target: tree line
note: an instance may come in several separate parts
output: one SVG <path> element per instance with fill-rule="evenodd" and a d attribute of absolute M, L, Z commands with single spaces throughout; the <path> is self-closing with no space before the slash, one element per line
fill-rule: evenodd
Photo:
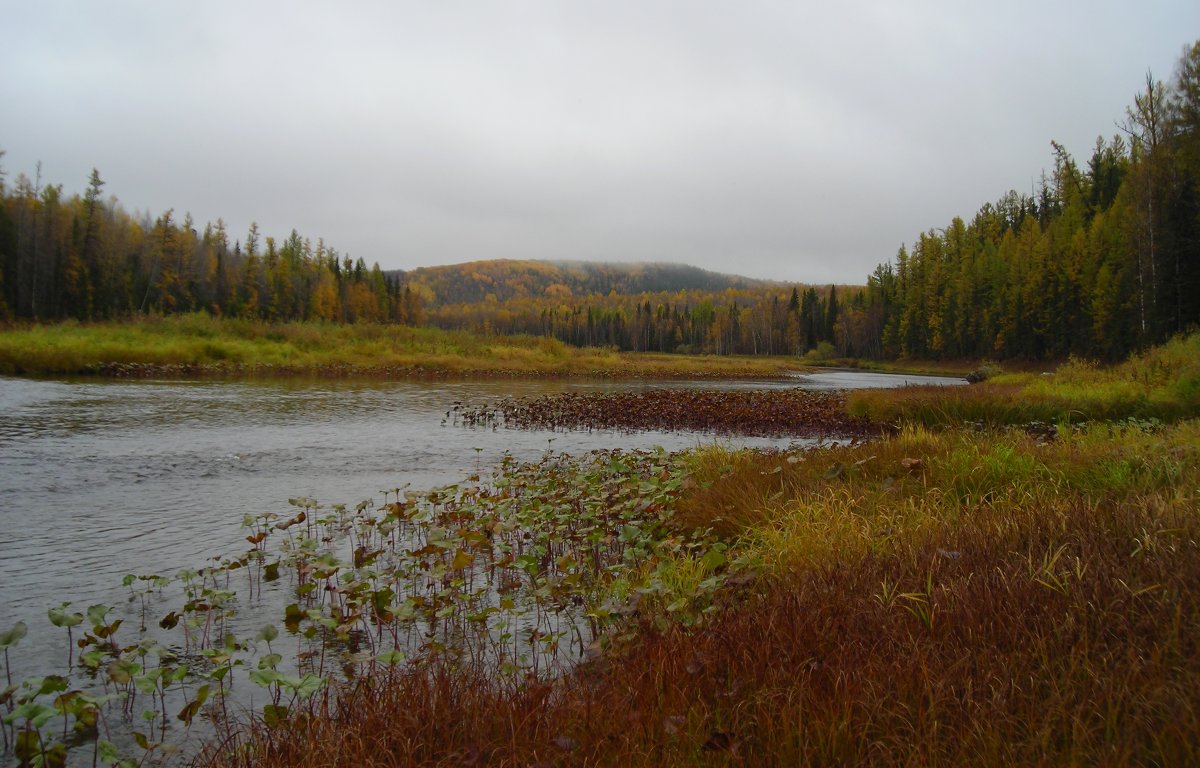
<path fill-rule="evenodd" d="M 625 263 L 517 260 L 511 259 L 495 259 L 457 264 L 422 267 L 406 272 L 395 273 L 414 285 L 421 287 L 432 304 L 468 304 L 487 301 L 506 301 L 543 295 L 558 299 L 562 298 L 667 292 L 685 289 L 717 292 L 725 289 L 771 285 L 775 282 L 717 273 L 687 265 L 667 263 Z"/>
<path fill-rule="evenodd" d="M 927 230 L 868 275 L 865 286 L 786 286 L 753 281 L 720 282 L 720 277 L 653 265 L 629 272 L 612 267 L 528 262 L 487 262 L 390 274 L 292 232 L 282 241 L 260 235 L 256 226 L 233 245 L 221 220 L 198 233 L 190 216 L 133 217 L 101 195 L 103 182 L 94 170 L 85 194 L 65 197 L 61 188 L 19 175 L 10 187 L 0 173 L 0 317 L 37 320 L 98 319 L 199 310 L 219 315 L 281 320 L 309 319 L 417 323 L 492 333 L 547 335 L 575 345 L 610 346 L 624 350 L 729 354 L 800 354 L 816 349 L 847 356 L 882 358 L 1060 358 L 1070 355 L 1115 359 L 1200 324 L 1200 48 L 1200 41 L 1185 50 L 1168 84 L 1149 76 L 1111 139 L 1099 138 L 1083 166 L 1053 141 L 1053 169 L 1032 194 L 1009 193 L 979 209 L 969 222 L 957 216 L 944 228 Z M 700 282 L 685 290 L 666 287 L 682 277 Z"/>
<path fill-rule="evenodd" d="M 232 241 L 221 219 L 198 232 L 190 214 L 179 220 L 172 209 L 152 220 L 148 216 L 136 217 L 125 211 L 114 198 L 103 198 L 101 174 L 93 169 L 85 194 L 65 196 L 61 185 L 43 184 L 20 173 L 10 186 L 0 172 L 0 318 L 41 321 L 115 319 L 150 313 L 166 314 L 201 311 L 215 315 L 280 321 L 301 320 L 420 323 L 424 317 L 419 296 L 397 277 L 342 254 L 319 239 L 315 244 L 293 231 L 282 241 L 262 234 L 253 223 L 243 241 Z"/>
<path fill-rule="evenodd" d="M 548 335 L 572 345 L 612 347 L 624 351 L 754 355 L 801 354 L 823 343 L 833 345 L 841 315 L 840 297 L 851 296 L 851 307 L 861 303 L 862 288 L 792 286 L 790 296 L 775 286 L 747 288 L 728 288 L 719 291 L 685 290 L 584 296 L 576 298 L 557 295 L 552 290 L 537 296 L 431 306 L 426 313 L 429 324 L 448 329 L 466 329 L 483 333 Z"/>
<path fill-rule="evenodd" d="M 445 305 L 430 311 L 430 321 L 445 327 L 546 334 L 571 343 L 613 345 L 620 349 L 753 354 L 800 354 L 825 344 L 837 355 L 866 357 L 1059 359 L 1072 355 L 1115 360 L 1200 324 L 1200 41 L 1185 49 L 1168 84 L 1149 75 L 1111 139 L 1099 138 L 1083 166 L 1061 145 L 1052 141 L 1053 168 L 1032 194 L 1009 193 L 979 209 L 969 222 L 957 216 L 944 228 L 928 230 L 868 275 L 865 287 L 783 289 L 768 287 L 623 296 L 535 297 Z"/>
<path fill-rule="evenodd" d="M 1062 358 L 1069 355 L 1116 359 L 1200 324 L 1200 41 L 1185 49 L 1169 84 L 1149 76 L 1111 139 L 1099 138 L 1083 167 L 1060 144 L 1052 142 L 1054 168 L 1034 195 L 1008 194 L 995 203 L 985 204 L 968 223 L 957 217 L 944 228 L 922 233 L 910 249 L 902 247 L 893 262 L 881 264 L 868 278 L 862 309 L 844 315 L 839 333 L 843 346 L 871 356 L 934 358 Z"/>

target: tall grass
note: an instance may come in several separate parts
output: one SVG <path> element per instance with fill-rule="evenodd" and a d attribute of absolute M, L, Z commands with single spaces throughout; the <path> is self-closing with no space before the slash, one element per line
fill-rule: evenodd
<path fill-rule="evenodd" d="M 1170 421 L 1200 416 L 1200 332 L 1178 338 L 1114 367 L 1104 368 L 1088 361 L 1070 360 L 1051 374 L 1007 374 L 996 377 L 983 384 L 950 389 L 923 387 L 855 392 L 848 402 L 850 413 L 884 423 L 918 422 L 934 426 L 974 422 L 987 425 L 1019 424 L 1037 421 L 1068 424 L 1084 421 L 1134 418 Z"/>
<path fill-rule="evenodd" d="M 202 312 L 183 316 L 149 317 L 123 323 L 35 325 L 0 331 L 0 374 L 34 375 L 95 374 L 135 376 L 140 375 L 526 375 L 632 377 L 644 378 L 767 376 L 781 374 L 786 364 L 781 360 L 618 353 L 607 349 L 571 347 L 552 339 L 524 336 L 482 336 L 465 332 L 375 324 L 283 323 L 214 318 Z"/>

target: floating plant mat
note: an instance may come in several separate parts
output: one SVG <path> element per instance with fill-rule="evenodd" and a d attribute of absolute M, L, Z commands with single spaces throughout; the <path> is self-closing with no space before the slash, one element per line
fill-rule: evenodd
<path fill-rule="evenodd" d="M 10 681 L 2 702 L 5 753 L 27 762 L 124 764 L 193 752 L 198 738 L 213 738 L 246 713 L 269 724 L 305 714 L 343 683 L 437 660 L 520 682 L 555 675 L 624 636 L 626 618 L 647 606 L 686 625 L 701 620 L 730 569 L 723 546 L 706 533 L 682 529 L 671 517 L 685 476 L 674 456 L 664 451 L 611 450 L 578 456 L 547 452 L 539 462 L 520 462 L 507 456 L 489 475 L 428 491 L 393 489 L 378 500 L 326 508 L 309 498 L 290 499 L 293 515 L 263 514 L 244 518 L 248 550 L 174 575 L 132 574 L 124 579 L 130 598 L 124 606 L 76 607 L 55 595 L 44 626 L 17 625 L 0 634 Z M 63 642 L 61 674 L 22 678 L 20 645 Z"/>
<path fill-rule="evenodd" d="M 451 413 L 455 423 L 469 426 L 490 425 L 524 429 L 579 430 L 696 430 L 738 435 L 815 437 L 828 436 L 862 437 L 878 434 L 878 426 L 847 414 L 842 392 L 815 391 L 796 388 L 758 390 L 659 389 L 640 392 L 593 393 L 567 392 L 524 398 L 507 398 L 493 404 L 475 405 L 456 403 Z"/>

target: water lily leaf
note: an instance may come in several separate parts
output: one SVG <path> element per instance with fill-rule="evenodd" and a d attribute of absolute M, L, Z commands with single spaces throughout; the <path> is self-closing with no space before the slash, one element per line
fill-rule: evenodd
<path fill-rule="evenodd" d="M 50 766 L 54 768 L 60 768 L 65 765 L 66 755 L 66 747 L 59 742 L 47 747 L 43 745 L 42 735 L 35 730 L 24 730 L 17 733 L 13 746 L 13 754 L 20 760 L 22 765 L 31 765 Z"/>
<path fill-rule="evenodd" d="M 455 570 L 465 569 L 473 564 L 475 560 L 475 556 L 462 549 L 458 549 L 453 558 L 451 564 L 451 568 Z"/>
<path fill-rule="evenodd" d="M 262 657 L 259 661 L 257 667 L 258 670 L 275 670 L 282 660 L 282 655 L 277 653 L 271 653 Z"/>
<path fill-rule="evenodd" d="M 284 611 L 285 615 L 285 623 L 291 628 L 291 624 L 297 624 L 305 617 L 305 613 L 295 602 L 286 606 Z"/>
<path fill-rule="evenodd" d="M 65 602 L 58 607 L 51 608 L 47 611 L 49 620 L 54 626 L 61 627 L 73 627 L 82 623 L 84 617 L 82 613 L 76 612 L 68 613 L 66 609 L 71 603 Z"/>
<path fill-rule="evenodd" d="M 634 525 L 626 524 L 621 526 L 618 539 L 622 543 L 628 543 L 637 540 L 642 534 L 641 529 Z"/>
<path fill-rule="evenodd" d="M 45 768 L 62 768 L 66 765 L 68 752 L 66 744 L 58 742 L 45 747 L 41 755 L 41 765 Z"/>
<path fill-rule="evenodd" d="M 109 765 L 114 765 L 119 762 L 120 758 L 118 750 L 116 746 L 113 742 L 106 740 L 100 740 L 97 744 L 97 750 L 100 762 Z"/>
<path fill-rule="evenodd" d="M 223 653 L 212 649 L 206 649 L 202 653 L 212 664 L 218 666 L 223 665 L 231 659 L 231 655 L 227 653 Z"/>
<path fill-rule="evenodd" d="M 308 698 L 324 687 L 327 681 L 322 677 L 312 674 L 306 674 L 294 688 L 296 694 L 303 698 Z"/>
<path fill-rule="evenodd" d="M 33 701 L 24 703 L 17 707 L 2 719 L 4 723 L 9 724 L 24 720 L 36 729 L 40 729 L 47 722 L 58 714 L 55 709 L 39 702 Z"/>
<path fill-rule="evenodd" d="M 97 637 L 104 639 L 108 638 L 116 632 L 124 621 L 122 619 L 118 619 L 108 626 L 100 625 L 94 626 L 93 629 Z"/>
<path fill-rule="evenodd" d="M 247 677 L 250 677 L 250 682 L 262 688 L 270 688 L 270 686 L 280 682 L 280 674 L 271 667 L 261 667 L 256 670 L 251 670 Z"/>
<path fill-rule="evenodd" d="M 33 696 L 41 696 L 50 693 L 54 693 L 66 691 L 69 686 L 67 678 L 63 676 L 55 675 L 49 675 L 37 680 L 36 685 L 30 686 L 36 688 L 36 692 Z M 26 685 L 33 681 L 27 681 Z"/>
<path fill-rule="evenodd" d="M 86 613 L 89 620 L 94 626 L 102 626 L 106 623 L 105 618 L 112 608 L 102 604 L 96 604 L 86 608 Z"/>
<path fill-rule="evenodd" d="M 198 688 L 196 696 L 192 701 L 188 702 L 178 714 L 176 718 L 189 726 L 196 715 L 207 699 L 209 692 L 209 685 L 203 685 Z"/>
<path fill-rule="evenodd" d="M 142 693 L 148 695 L 157 691 L 158 680 L 162 673 L 161 667 L 151 670 L 145 674 L 134 676 L 133 681 L 138 690 Z"/>
<path fill-rule="evenodd" d="M 122 659 L 118 659 L 109 664 L 107 669 L 107 673 L 111 681 L 119 685 L 125 685 L 131 682 L 133 674 L 139 669 L 138 665 Z"/>
<path fill-rule="evenodd" d="M 67 691 L 66 694 L 61 694 L 54 697 L 54 708 L 59 710 L 59 713 L 64 714 L 72 712 L 76 707 L 76 702 L 82 700 L 83 696 L 83 691 Z"/>
<path fill-rule="evenodd" d="M 0 649 L 5 649 L 16 646 L 27 634 L 27 625 L 22 621 L 18 621 L 15 625 L 8 630 L 0 633 Z"/>
<path fill-rule="evenodd" d="M 264 706 L 263 711 L 263 720 L 265 725 L 269 728 L 275 728 L 287 720 L 289 710 L 287 706 L 270 704 Z"/>
<path fill-rule="evenodd" d="M 392 665 L 399 663 L 405 660 L 406 656 L 404 652 L 397 649 L 381 653 L 376 657 L 378 661 L 385 664 Z"/>

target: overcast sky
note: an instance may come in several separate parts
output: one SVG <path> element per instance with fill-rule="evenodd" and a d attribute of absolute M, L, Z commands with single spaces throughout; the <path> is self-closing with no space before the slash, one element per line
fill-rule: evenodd
<path fill-rule="evenodd" d="M 42 179 L 81 193 L 94 166 L 126 210 L 158 215 L 170 207 L 203 223 L 221 217 L 238 240 L 254 220 L 264 233 L 282 239 L 292 230 L 388 269 L 503 257 L 682 262 L 717 271 L 792 281 L 862 283 L 876 264 L 893 258 L 899 246 L 1014 189 L 1027 192 L 1050 163 L 1052 138 L 1085 163 L 1098 135 L 1111 136 L 1149 71 L 1167 81 L 1185 45 L 1200 37 L 1200 1 L 1109 0 L 987 2 L 694 0 L 320 3 L 0 0 L 0 160 L 10 182 L 42 161 Z"/>

